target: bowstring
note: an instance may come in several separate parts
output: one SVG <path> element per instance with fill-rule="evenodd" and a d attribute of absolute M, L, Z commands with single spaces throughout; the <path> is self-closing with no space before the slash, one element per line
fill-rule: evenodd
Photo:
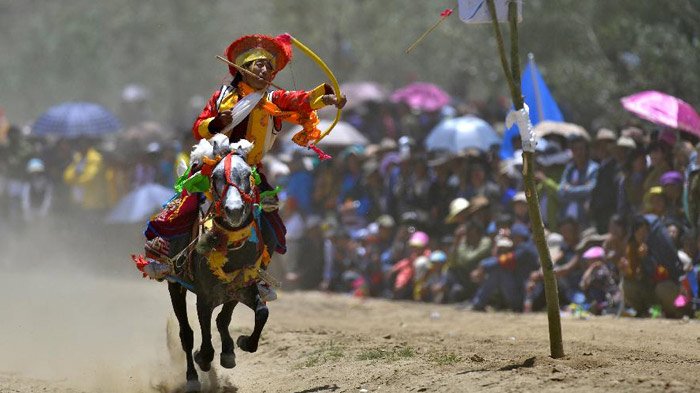
<path fill-rule="evenodd" d="M 292 62 L 290 63 L 290 67 L 293 83 L 293 88 L 296 92 L 297 89 L 297 86 L 296 81 L 294 69 L 294 63 Z"/>

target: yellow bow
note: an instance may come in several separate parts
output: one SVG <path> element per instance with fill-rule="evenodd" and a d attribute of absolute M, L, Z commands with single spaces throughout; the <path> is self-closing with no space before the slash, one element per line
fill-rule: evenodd
<path fill-rule="evenodd" d="M 339 98 L 341 94 L 339 84 L 336 78 L 330 69 L 322 59 L 310 49 L 295 38 L 291 36 L 291 42 L 318 64 L 323 70 L 329 78 L 333 86 L 335 95 Z M 316 144 L 322 140 L 326 136 L 330 133 L 332 129 L 336 126 L 340 119 L 342 111 L 339 107 L 334 120 L 327 130 L 321 133 L 320 137 L 315 142 Z"/>

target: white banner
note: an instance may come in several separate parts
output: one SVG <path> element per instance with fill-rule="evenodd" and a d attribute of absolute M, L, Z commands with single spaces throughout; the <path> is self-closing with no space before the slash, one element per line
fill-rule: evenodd
<path fill-rule="evenodd" d="M 486 0 L 458 0 L 459 12 L 459 16 L 462 21 L 466 23 L 491 23 L 491 15 L 489 11 L 488 5 Z M 518 3 L 518 22 L 522 21 L 522 0 L 494 0 L 497 17 L 500 22 L 508 22 L 508 3 L 515 1 Z"/>

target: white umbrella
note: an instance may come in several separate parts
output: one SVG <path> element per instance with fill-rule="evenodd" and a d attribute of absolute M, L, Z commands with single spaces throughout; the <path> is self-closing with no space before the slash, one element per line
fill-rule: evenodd
<path fill-rule="evenodd" d="M 342 147 L 357 145 L 365 146 L 369 144 L 369 140 L 357 129 L 347 122 L 340 121 L 335 127 L 318 145 L 321 147 L 331 146 Z M 286 152 L 293 152 L 296 148 L 303 149 L 291 140 L 294 134 L 302 130 L 302 126 L 294 126 L 289 132 L 285 133 L 278 138 L 282 140 L 283 148 L 282 150 Z M 320 120 L 318 127 L 322 132 L 328 129 L 332 122 L 328 120 Z"/>
<path fill-rule="evenodd" d="M 425 141 L 426 148 L 431 151 L 442 150 L 458 153 L 471 148 L 487 151 L 493 145 L 501 143 L 501 139 L 496 132 L 488 123 L 483 120 L 473 116 L 463 116 L 465 117 L 453 118 L 444 120 L 437 125 L 430 133 Z"/>
<path fill-rule="evenodd" d="M 114 209 L 110 212 L 106 219 L 106 223 L 135 223 L 142 222 L 162 208 L 162 205 L 169 201 L 174 196 L 174 191 L 161 185 L 151 183 L 143 186 L 135 190 L 124 196 Z"/>

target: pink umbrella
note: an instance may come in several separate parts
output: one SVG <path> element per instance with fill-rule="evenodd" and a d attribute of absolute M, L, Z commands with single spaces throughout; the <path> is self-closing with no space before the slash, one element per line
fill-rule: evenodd
<path fill-rule="evenodd" d="M 440 109 L 451 101 L 449 94 L 434 84 L 422 82 L 417 82 L 408 85 L 394 92 L 391 97 L 392 102 L 403 102 L 413 109 L 432 112 Z"/>
<path fill-rule="evenodd" d="M 622 98 L 621 102 L 624 108 L 642 118 L 659 125 L 686 131 L 700 137 L 700 115 L 694 110 L 692 106 L 680 99 L 657 91 L 644 91 L 633 95 Z"/>
<path fill-rule="evenodd" d="M 347 96 L 347 103 L 346 108 L 354 107 L 368 101 L 380 102 L 385 100 L 387 96 L 386 90 L 380 85 L 374 82 L 365 81 L 363 82 L 351 82 L 342 84 L 340 87 L 341 92 Z"/>

